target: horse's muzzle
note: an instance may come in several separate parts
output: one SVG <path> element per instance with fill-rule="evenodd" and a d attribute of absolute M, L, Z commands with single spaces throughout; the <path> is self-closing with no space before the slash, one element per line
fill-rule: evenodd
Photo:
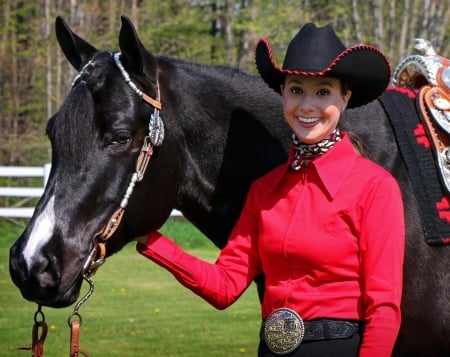
<path fill-rule="evenodd" d="M 57 261 L 55 257 L 47 256 L 43 255 L 34 259 L 29 267 L 23 256 L 19 239 L 10 249 L 10 259 L 9 263 L 11 279 L 19 289 L 23 297 L 28 300 L 44 306 L 57 308 L 69 306 L 75 302 L 78 297 L 82 281 L 81 276 L 77 276 L 75 280 L 68 284 L 67 283 L 69 279 L 63 279 L 61 271 L 58 267 Z"/>

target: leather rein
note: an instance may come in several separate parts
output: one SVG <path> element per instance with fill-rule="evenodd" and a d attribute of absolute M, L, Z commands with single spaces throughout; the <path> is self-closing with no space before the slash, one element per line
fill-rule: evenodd
<path fill-rule="evenodd" d="M 88 357 L 88 352 L 79 348 L 79 331 L 82 324 L 82 318 L 78 311 L 79 309 L 88 299 L 94 293 L 94 284 L 91 278 L 105 261 L 106 257 L 106 243 L 113 235 L 120 224 L 129 200 L 137 183 L 142 180 L 154 151 L 154 148 L 162 145 L 164 138 L 164 124 L 159 114 L 162 107 L 160 96 L 159 81 L 156 82 L 156 98 L 154 99 L 140 90 L 132 80 L 120 61 L 120 52 L 112 54 L 116 66 L 119 70 L 122 77 L 135 93 L 154 108 L 154 112 L 150 115 L 148 134 L 145 138 L 139 155 L 137 159 L 135 171 L 132 175 L 126 191 L 120 203 L 119 207 L 111 216 L 108 221 L 99 232 L 94 235 L 93 240 L 93 247 L 84 264 L 81 273 L 82 277 L 89 285 L 89 290 L 79 301 L 75 306 L 72 313 L 68 316 L 68 324 L 71 330 L 70 345 L 70 357 L 78 357 L 79 354 Z M 24 347 L 19 347 L 20 350 L 32 350 L 32 357 L 43 357 L 44 344 L 48 329 L 42 309 L 41 305 L 39 305 L 34 317 L 34 322 L 32 330 L 32 345 Z M 83 74 L 87 66 L 92 66 L 93 62 L 89 61 L 82 69 L 73 83 Z"/>

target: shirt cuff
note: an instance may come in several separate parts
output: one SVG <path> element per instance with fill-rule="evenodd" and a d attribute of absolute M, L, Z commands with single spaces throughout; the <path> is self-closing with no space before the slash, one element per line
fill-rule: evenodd
<path fill-rule="evenodd" d="M 152 231 L 148 236 L 147 244 L 143 244 L 139 242 L 137 243 L 136 248 L 137 252 L 146 257 L 156 262 L 165 266 L 170 262 L 176 253 L 179 248 L 174 242 L 162 234 L 157 231 Z"/>

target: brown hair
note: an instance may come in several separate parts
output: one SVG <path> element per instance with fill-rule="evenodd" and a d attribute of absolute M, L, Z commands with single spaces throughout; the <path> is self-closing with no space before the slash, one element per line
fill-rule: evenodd
<path fill-rule="evenodd" d="M 369 151 L 367 147 L 363 141 L 360 136 L 359 136 L 353 132 L 349 131 L 346 131 L 347 134 L 356 152 L 361 156 L 366 158 L 371 159 L 371 156 Z"/>

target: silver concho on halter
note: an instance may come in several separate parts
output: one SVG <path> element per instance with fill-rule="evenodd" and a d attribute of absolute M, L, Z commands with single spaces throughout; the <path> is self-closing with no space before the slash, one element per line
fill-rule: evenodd
<path fill-rule="evenodd" d="M 163 142 L 165 133 L 164 128 L 164 124 L 160 115 L 159 114 L 159 110 L 155 107 L 153 114 L 151 114 L 149 122 L 149 135 L 150 140 L 154 146 L 161 146 Z M 116 51 L 113 56 L 115 63 L 121 74 L 126 83 L 131 87 L 134 92 L 142 98 L 146 98 L 144 94 L 131 79 L 130 76 L 123 66 L 120 60 L 121 53 Z M 159 98 L 156 99 L 159 100 Z"/>
<path fill-rule="evenodd" d="M 283 355 L 293 352 L 302 342 L 304 335 L 304 324 L 302 319 L 298 313 L 288 308 L 279 308 L 270 313 L 264 323 L 263 329 L 264 339 L 267 346 L 274 354 Z"/>
<path fill-rule="evenodd" d="M 164 130 L 164 124 L 162 120 L 158 110 L 156 108 L 153 114 L 151 114 L 151 115 L 149 123 L 149 136 L 151 141 L 154 146 L 161 146 L 163 142 L 164 138 L 165 131 Z"/>

